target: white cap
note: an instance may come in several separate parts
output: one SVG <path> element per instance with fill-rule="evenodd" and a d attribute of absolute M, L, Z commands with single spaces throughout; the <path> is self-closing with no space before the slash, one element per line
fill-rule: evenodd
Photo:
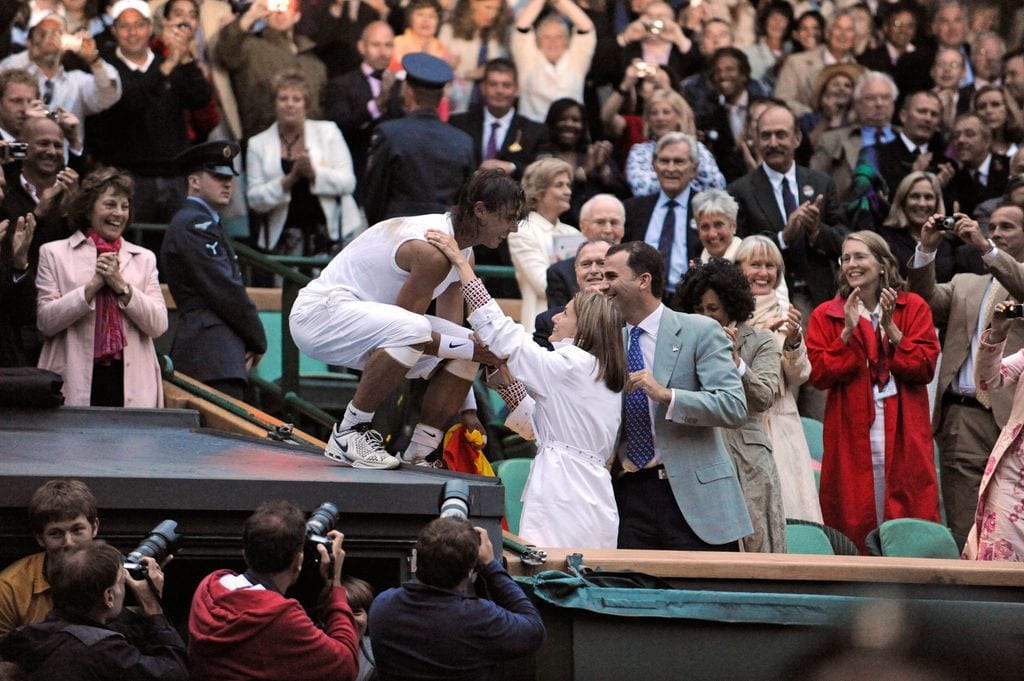
<path fill-rule="evenodd" d="M 66 28 L 66 22 L 65 18 L 61 12 L 50 10 L 40 10 L 36 9 L 31 12 L 28 25 L 29 32 L 38 25 L 48 18 L 52 18 L 56 20 L 61 24 L 63 28 Z"/>
<path fill-rule="evenodd" d="M 148 4 L 142 0 L 119 0 L 112 5 L 108 11 L 109 16 L 115 21 L 125 10 L 136 10 L 144 19 L 151 19 L 151 12 Z"/>

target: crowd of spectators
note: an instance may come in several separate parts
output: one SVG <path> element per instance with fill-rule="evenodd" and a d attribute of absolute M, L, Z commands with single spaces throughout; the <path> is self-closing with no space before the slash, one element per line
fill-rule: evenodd
<path fill-rule="evenodd" d="M 520 322 L 546 348 L 578 289 L 611 295 L 631 332 L 646 320 L 622 301 L 710 316 L 731 344 L 732 399 L 742 394 L 747 410 L 721 413 L 720 429 L 754 533 L 741 516 L 715 546 L 738 541 L 749 551 L 783 551 L 786 517 L 824 523 L 845 531 L 858 547 L 883 520 L 907 516 L 939 521 L 941 495 L 947 524 L 974 556 L 1000 557 L 1024 554 L 1024 535 L 977 516 L 979 488 L 994 517 L 1016 491 L 989 479 L 1017 475 L 1016 457 L 990 456 L 1019 446 L 997 439 L 1011 418 L 1013 363 L 1001 375 L 986 352 L 1012 356 L 1023 342 L 1017 323 L 1003 322 L 1002 302 L 1024 300 L 1024 18 L 1016 8 L 986 1 L 730 2 L 431 0 L 253 0 L 123 0 L 107 3 L 31 0 L 0 16 L 0 153 L 4 168 L 0 220 L 0 365 L 35 365 L 62 373 L 67 404 L 157 407 L 163 401 L 152 346 L 168 326 L 158 276 L 168 282 L 179 306 L 214 309 L 217 318 L 196 318 L 197 337 L 220 323 L 237 357 L 194 369 L 237 396 L 266 346 L 220 220 L 243 217 L 252 243 L 270 254 L 338 255 L 373 224 L 391 217 L 444 213 L 477 170 L 502 173 L 523 187 L 528 216 L 508 238 L 469 205 L 457 238 L 476 220 L 475 262 L 513 266 L 516 280 L 491 293 L 521 299 Z M 820 505 L 805 449 L 793 447 L 800 415 L 825 421 Z M 132 221 L 173 223 L 160 256 L 121 237 Z M 206 140 L 226 140 L 222 159 L 184 167 L 181 159 Z M 200 273 L 188 248 L 221 260 Z M 191 232 L 178 230 L 184 204 L 194 213 Z M 364 263 L 367 289 L 383 263 Z M 628 289 L 638 275 L 660 285 Z M 665 503 L 685 506 L 675 485 Z M 622 255 L 623 267 L 607 266 L 607 253 Z M 665 411 L 685 421 L 671 395 Z M 652 415 L 659 390 L 646 384 Z M 384 247 L 359 245 L 368 260 Z M 655 456 L 638 468 L 671 465 Z M 939 477 L 932 464 L 933 442 L 939 449 Z"/>

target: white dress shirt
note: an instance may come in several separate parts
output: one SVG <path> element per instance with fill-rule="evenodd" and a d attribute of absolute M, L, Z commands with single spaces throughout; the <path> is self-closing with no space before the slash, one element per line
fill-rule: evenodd
<path fill-rule="evenodd" d="M 483 133 L 481 143 L 481 158 L 486 160 L 487 156 L 487 148 L 492 132 L 492 123 L 498 123 L 498 128 L 495 130 L 496 138 L 495 152 L 500 152 L 511 125 L 512 120 L 515 114 L 515 109 L 510 109 L 505 115 L 500 118 L 495 117 L 486 106 L 484 109 L 484 120 Z"/>
<path fill-rule="evenodd" d="M 796 206 L 800 206 L 802 189 L 797 184 L 795 161 L 785 173 L 779 173 L 766 164 L 762 165 L 772 187 L 775 199 L 784 225 L 788 220 L 782 195 L 782 183 L 784 177 L 789 183 L 789 188 L 793 196 Z M 777 236 L 781 249 L 785 250 L 789 247 L 785 242 L 780 231 Z"/>

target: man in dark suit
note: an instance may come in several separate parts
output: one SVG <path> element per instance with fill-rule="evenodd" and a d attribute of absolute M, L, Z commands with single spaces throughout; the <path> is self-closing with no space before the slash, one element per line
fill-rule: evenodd
<path fill-rule="evenodd" d="M 945 156 L 945 142 L 939 130 L 941 122 L 941 102 L 937 94 L 929 89 L 910 94 L 905 99 L 898 115 L 902 128 L 895 139 L 880 146 L 878 150 L 878 171 L 888 186 L 890 198 L 894 194 L 903 177 L 914 171 L 927 171 L 938 175 L 941 184 L 947 184 L 954 171 L 951 159 Z"/>
<path fill-rule="evenodd" d="M 436 110 L 443 95 L 443 88 L 455 75 L 447 63 L 426 53 L 410 53 L 403 58 L 402 65 L 407 74 L 403 87 L 404 104 L 409 113 L 405 118 L 384 123 L 378 127 L 373 137 L 366 171 L 364 175 L 363 204 L 370 225 L 392 217 L 445 212 L 455 202 L 458 190 L 475 170 L 472 139 L 465 133 L 440 121 Z"/>
<path fill-rule="evenodd" d="M 327 117 L 336 123 L 341 130 L 352 156 L 355 175 L 360 181 L 364 176 L 368 151 L 374 130 L 379 122 L 402 117 L 401 87 L 396 86 L 395 72 L 387 70 L 394 52 L 394 35 L 390 26 L 385 21 L 378 21 L 370 24 L 365 28 L 357 45 L 363 60 L 358 67 L 331 79 L 327 92 Z"/>
<path fill-rule="evenodd" d="M 835 186 L 830 177 L 822 173 L 796 165 L 793 158 L 801 136 L 794 114 L 786 107 L 775 105 L 765 110 L 758 121 L 756 140 L 757 149 L 764 160 L 762 165 L 726 188 L 739 202 L 738 232 L 741 238 L 752 234 L 763 234 L 774 240 L 782 251 L 786 268 L 786 277 L 792 301 L 807 320 L 814 307 L 836 295 L 834 269 L 841 252 L 841 244 L 847 233 Z"/>
<path fill-rule="evenodd" d="M 909 0 L 900 0 L 895 3 L 880 3 L 879 12 L 884 40 L 878 47 L 867 49 L 856 60 L 870 70 L 884 72 L 895 78 L 900 60 L 907 54 L 912 54 L 914 49 L 912 43 L 917 30 L 919 9 L 915 3 Z"/>
<path fill-rule="evenodd" d="M 573 289 L 586 291 L 603 292 L 606 287 L 603 275 L 605 254 L 614 243 L 601 237 L 590 237 L 578 247 L 575 258 L 561 262 L 572 262 L 574 266 L 573 273 Z M 536 316 L 533 338 L 536 343 L 549 350 L 555 349 L 549 339 L 553 329 L 553 318 L 564 311 L 567 303 L 550 308 Z"/>
<path fill-rule="evenodd" d="M 664 283 L 663 254 L 647 244 L 634 241 L 610 247 L 605 259 L 606 294 L 626 320 L 627 358 L 629 377 L 624 395 L 623 442 L 616 457 L 621 471 L 613 485 L 620 518 L 618 548 L 738 551 L 738 540 L 754 532 L 735 470 L 716 428 L 738 428 L 746 417 L 747 409 L 741 380 L 732 356 L 732 345 L 719 324 L 706 317 L 672 311 L 661 303 Z"/>
<path fill-rule="evenodd" d="M 248 371 L 258 364 L 267 348 L 267 340 L 255 306 L 247 294 L 235 254 L 222 227 L 219 214 L 230 202 L 235 171 L 232 164 L 240 149 L 236 144 L 228 142 L 209 142 L 189 148 L 177 160 L 187 173 L 188 195 L 183 206 L 171 221 L 161 247 L 161 266 L 179 311 L 179 320 L 170 353 L 175 368 L 237 399 L 243 399 L 248 382 Z"/>
<path fill-rule="evenodd" d="M 624 241 L 642 241 L 658 249 L 664 260 L 666 275 L 664 294 L 667 300 L 674 292 L 676 285 L 689 266 L 689 262 L 698 259 L 702 248 L 690 209 L 694 192 L 691 184 L 697 173 L 699 164 L 698 148 L 695 138 L 680 132 L 670 132 L 660 137 L 655 149 L 653 164 L 660 186 L 659 194 L 628 199 L 625 203 L 626 217 Z"/>
<path fill-rule="evenodd" d="M 939 49 L 948 48 L 960 52 L 965 60 L 964 72 L 960 75 L 959 88 L 973 84 L 974 77 L 968 61 L 970 47 L 966 42 L 968 30 L 967 11 L 964 5 L 957 0 L 941 0 L 932 15 L 931 32 L 932 37 L 921 40 L 914 51 L 905 55 L 899 62 L 897 68 L 896 81 L 902 92 L 910 92 L 931 88 L 934 83 L 934 75 L 930 71 Z"/>
<path fill-rule="evenodd" d="M 580 212 L 580 231 L 587 240 L 599 238 L 613 244 L 621 243 L 624 234 L 625 212 L 623 204 L 615 196 L 608 194 L 598 194 L 582 205 Z M 547 281 L 547 300 L 549 311 L 555 308 L 563 308 L 579 289 L 574 258 L 567 258 L 556 263 L 548 268 L 546 275 Z M 538 319 L 547 313 L 541 313 Z"/>
<path fill-rule="evenodd" d="M 539 150 L 548 140 L 547 128 L 518 114 L 514 106 L 519 91 L 515 64 L 507 58 L 497 58 L 487 62 L 480 86 L 480 93 L 483 105 L 465 113 L 453 115 L 448 123 L 469 135 L 473 140 L 474 158 L 479 168 L 493 168 L 501 170 L 516 179 L 521 179 L 523 170 L 535 159 Z"/>
<path fill-rule="evenodd" d="M 971 215 L 978 204 L 986 200 L 1002 195 L 1005 191 L 1009 176 L 1009 159 L 1005 156 L 991 152 L 992 134 L 990 128 L 977 114 L 969 113 L 957 117 L 953 129 L 953 149 L 958 168 L 945 188 L 944 199 L 947 212 L 952 213 L 954 209 L 954 202 L 958 202 L 960 212 Z"/>

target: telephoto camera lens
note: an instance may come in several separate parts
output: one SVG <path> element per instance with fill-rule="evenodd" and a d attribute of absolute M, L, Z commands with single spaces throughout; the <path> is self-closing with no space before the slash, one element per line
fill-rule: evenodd
<path fill-rule="evenodd" d="M 440 506 L 440 517 L 444 518 L 451 517 L 466 520 L 469 514 L 470 490 L 468 483 L 464 480 L 458 479 L 453 479 L 446 482 L 443 491 Z"/>
<path fill-rule="evenodd" d="M 308 543 L 324 545 L 329 554 L 332 548 L 332 540 L 325 535 L 334 529 L 339 515 L 336 505 L 330 502 L 324 502 L 312 512 L 306 523 L 306 537 Z"/>
<path fill-rule="evenodd" d="M 175 550 L 180 539 L 177 529 L 177 521 L 166 519 L 157 525 L 135 550 L 128 554 L 124 566 L 134 579 L 143 579 L 147 573 L 146 566 L 140 562 L 143 557 L 152 557 L 158 564 L 163 562 L 169 554 Z"/>

